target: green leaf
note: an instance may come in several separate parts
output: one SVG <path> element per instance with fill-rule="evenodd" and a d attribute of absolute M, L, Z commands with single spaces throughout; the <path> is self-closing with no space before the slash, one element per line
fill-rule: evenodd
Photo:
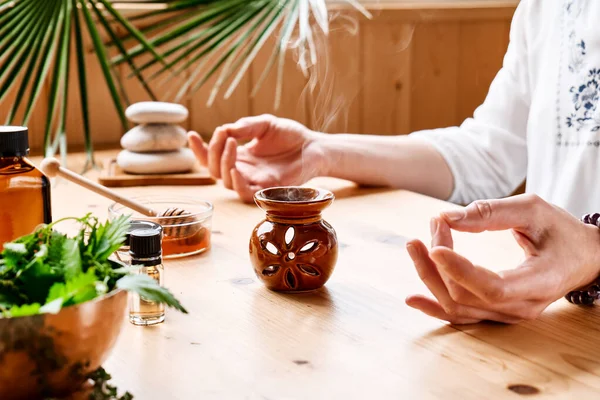
<path fill-rule="evenodd" d="M 125 18 L 118 12 L 113 8 L 109 1 L 105 0 L 98 0 L 115 19 L 120 22 L 121 26 L 131 35 L 135 37 L 141 44 L 144 49 L 149 52 L 157 59 L 164 63 L 164 59 L 157 53 L 155 49 L 146 39 L 142 33 Z"/>
<path fill-rule="evenodd" d="M 69 92 L 68 88 L 69 84 L 71 51 L 71 18 L 66 18 L 63 23 L 64 27 L 64 32 L 69 32 L 69 35 L 65 35 L 64 42 L 65 50 L 63 54 L 64 62 L 61 66 L 61 80 L 62 84 L 61 95 L 61 105 L 58 125 L 56 139 L 60 145 L 61 153 L 62 158 L 66 161 L 66 125 L 68 106 L 68 100 Z M 70 9 L 71 3 L 67 1 L 63 1 L 64 4 L 67 9 L 67 13 L 70 13 Z M 54 148 L 57 146 L 54 143 Z"/>
<path fill-rule="evenodd" d="M 50 27 L 46 33 L 47 38 L 45 47 L 42 51 L 42 54 L 46 57 L 40 57 L 40 62 L 37 73 L 35 75 L 35 80 L 32 84 L 32 88 L 29 101 L 27 105 L 23 119 L 23 125 L 27 126 L 33 110 L 40 96 L 41 91 L 47 78 L 57 45 L 57 40 L 59 36 L 62 20 L 65 16 L 64 13 L 59 13 L 58 18 L 54 18 Z"/>
<path fill-rule="evenodd" d="M 117 35 L 111 27 L 109 23 L 101 12 L 94 3 L 92 3 L 94 11 L 98 19 L 104 27 L 105 32 L 109 35 L 121 54 L 125 57 L 127 62 L 132 70 L 134 74 L 148 95 L 150 96 L 151 100 L 156 101 L 157 99 L 151 88 L 148 85 L 146 81 L 134 63 L 128 55 L 126 50 L 122 42 L 118 39 Z M 155 55 L 155 51 L 152 48 L 151 53 Z M 160 59 L 164 61 L 161 56 Z M 157 58 L 159 57 L 157 54 Z"/>
<path fill-rule="evenodd" d="M 10 256 L 12 255 L 18 257 L 20 257 L 28 253 L 27 247 L 26 247 L 24 243 L 20 243 L 12 242 L 10 243 L 5 243 L 4 245 L 4 249 L 3 256 L 5 259 Z"/>
<path fill-rule="evenodd" d="M 62 260 L 64 271 L 64 275 L 67 280 L 73 278 L 78 275 L 82 272 L 82 262 L 80 253 L 79 248 L 79 242 L 74 239 L 65 239 L 65 240 L 62 246 L 63 251 L 62 254 Z"/>
<path fill-rule="evenodd" d="M 137 266 L 126 266 L 119 268 L 113 269 L 113 273 L 117 274 L 118 275 L 126 275 L 135 274 L 139 273 L 141 267 Z"/>
<path fill-rule="evenodd" d="M 128 216 L 122 216 L 110 222 L 96 226 L 92 229 L 86 253 L 96 262 L 101 262 L 105 261 L 117 250 L 122 246 L 125 241 L 126 234 L 129 227 L 129 220 Z"/>
<path fill-rule="evenodd" d="M 47 303 L 39 309 L 39 313 L 43 313 L 56 314 L 62 309 L 63 302 L 62 298 L 59 298 L 51 302 Z"/>
<path fill-rule="evenodd" d="M 40 304 L 36 303 L 32 304 L 27 304 L 20 306 L 14 306 L 6 312 L 7 316 L 12 317 L 23 317 L 28 316 L 35 315 L 40 313 Z"/>
<path fill-rule="evenodd" d="M 68 239 L 69 238 L 65 235 L 55 231 L 50 234 L 48 241 L 48 255 L 47 259 L 48 263 L 55 265 L 61 265 L 63 258 L 63 254 L 65 250 L 65 244 Z"/>
<path fill-rule="evenodd" d="M 89 268 L 86 273 L 81 273 L 63 283 L 56 283 L 51 287 L 45 303 L 50 303 L 58 299 L 61 299 L 62 306 L 78 304 L 91 300 L 97 297 L 96 287 L 97 277 L 94 268 Z"/>
<path fill-rule="evenodd" d="M 21 84 L 16 94 L 15 98 L 12 102 L 12 106 L 7 117 L 7 123 L 12 124 L 17 111 L 23 99 L 24 99 L 27 88 L 33 80 L 32 75 L 40 58 L 40 53 L 44 44 L 48 39 L 48 33 L 51 32 L 51 28 L 45 31 L 39 29 L 34 37 L 30 52 L 28 56 L 29 62 L 27 67 L 23 75 Z M 57 9 L 51 9 L 52 12 L 45 15 L 39 22 L 39 26 L 50 25 L 55 16 Z"/>
<path fill-rule="evenodd" d="M 91 14 L 84 0 L 80 0 L 81 8 L 82 13 L 95 49 L 97 59 L 100 65 L 114 105 L 118 113 L 123 129 L 126 130 L 128 125 L 121 99 L 118 93 L 110 67 L 110 62 L 106 50 Z"/>
<path fill-rule="evenodd" d="M 54 155 L 56 151 L 56 147 L 52 145 L 51 132 L 58 108 L 58 103 L 61 90 L 61 78 L 64 74 L 68 60 L 66 54 L 68 51 L 67 46 L 70 39 L 70 32 L 66 30 L 65 24 L 62 24 L 60 35 L 58 39 L 59 43 L 58 50 L 54 60 L 53 73 L 52 73 L 50 89 L 48 96 L 48 107 L 46 115 L 46 122 L 43 148 L 45 156 L 49 157 Z"/>
<path fill-rule="evenodd" d="M 148 276 L 143 274 L 125 276 L 117 281 L 117 287 L 126 291 L 135 293 L 149 300 L 164 304 L 186 314 L 188 313 L 187 311 L 167 288 L 162 287 L 154 280 Z"/>
<path fill-rule="evenodd" d="M 0 280 L 0 308 L 9 308 L 14 305 L 18 305 L 25 304 L 30 302 L 28 297 L 22 292 L 22 288 L 16 285 L 14 281 L 6 279 L 4 280 Z"/>
<path fill-rule="evenodd" d="M 88 100 L 87 87 L 86 67 L 85 64 L 85 50 L 83 44 L 83 38 L 80 20 L 78 13 L 72 13 L 72 17 L 74 21 L 74 27 L 76 51 L 76 55 L 80 96 L 81 113 L 83 121 L 84 145 L 88 160 L 87 164 L 94 166 L 95 164 L 93 156 L 93 147 L 91 137 Z M 75 9 L 77 0 L 72 0 Z"/>

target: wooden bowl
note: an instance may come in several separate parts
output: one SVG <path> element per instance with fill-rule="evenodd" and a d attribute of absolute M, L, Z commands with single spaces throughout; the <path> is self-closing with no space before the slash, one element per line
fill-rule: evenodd
<path fill-rule="evenodd" d="M 84 382 L 87 375 L 98 368 L 106 360 L 120 333 L 127 308 L 127 291 L 117 290 L 106 295 L 82 304 L 64 308 L 57 314 L 47 314 L 24 317 L 0 319 L 0 399 L 7 400 L 36 399 L 50 397 L 63 397 L 79 389 Z"/>

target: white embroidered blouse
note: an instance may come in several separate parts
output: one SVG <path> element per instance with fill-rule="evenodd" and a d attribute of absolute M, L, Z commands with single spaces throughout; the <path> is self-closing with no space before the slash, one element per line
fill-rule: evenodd
<path fill-rule="evenodd" d="M 502 197 L 511 194 L 527 176 L 527 192 L 534 193 L 578 216 L 591 212 L 600 212 L 600 11 L 600 0 L 522 0 L 515 14 L 511 31 L 510 44 L 501 70 L 495 79 L 484 103 L 476 111 L 473 118 L 467 120 L 459 127 L 425 131 L 414 133 L 428 139 L 446 159 L 455 177 L 455 187 L 450 201 L 465 204 L 477 199 Z"/>

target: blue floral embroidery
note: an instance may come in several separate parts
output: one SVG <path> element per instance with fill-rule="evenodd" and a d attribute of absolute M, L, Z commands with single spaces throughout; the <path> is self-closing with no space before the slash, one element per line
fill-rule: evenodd
<path fill-rule="evenodd" d="M 571 55 L 569 65 L 569 71 L 576 74 L 580 73 L 584 66 L 585 55 L 587 54 L 586 49 L 586 44 L 584 40 L 577 41 L 575 38 L 575 32 L 572 32 L 569 37 L 570 44 L 571 50 Z"/>
<path fill-rule="evenodd" d="M 560 28 L 561 36 L 559 68 L 557 91 L 557 146 L 579 146 L 583 145 L 600 147 L 600 140 L 596 140 L 596 135 L 589 136 L 584 133 L 600 132 L 600 68 L 592 68 L 588 59 L 588 49 L 586 41 L 581 35 L 581 29 L 578 18 L 583 15 L 584 3 L 580 0 L 563 0 L 563 11 Z M 569 92 L 572 104 L 567 112 L 563 111 L 564 91 L 564 85 L 570 88 Z"/>
<path fill-rule="evenodd" d="M 573 9 L 573 6 L 575 2 L 575 0 L 571 0 L 567 2 L 566 6 L 566 10 L 568 14 L 572 14 L 571 13 Z"/>
<path fill-rule="evenodd" d="M 587 82 L 577 87 L 573 86 L 570 91 L 575 112 L 566 118 L 566 123 L 569 128 L 575 128 L 578 133 L 584 127 L 588 125 L 590 121 L 593 121 L 592 133 L 600 130 L 600 121 L 596 112 L 600 96 L 600 69 L 591 69 L 587 76 Z"/>

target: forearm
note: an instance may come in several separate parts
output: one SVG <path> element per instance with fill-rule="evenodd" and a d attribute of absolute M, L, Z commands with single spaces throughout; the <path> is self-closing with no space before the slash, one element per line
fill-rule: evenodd
<path fill-rule="evenodd" d="M 322 150 L 322 175 L 350 180 L 360 184 L 398 188 L 409 190 L 442 199 L 449 199 L 454 186 L 454 178 L 450 169 L 443 157 L 431 144 L 421 138 L 410 136 L 388 136 L 354 135 L 350 134 L 334 135 L 316 134 L 316 138 Z"/>

